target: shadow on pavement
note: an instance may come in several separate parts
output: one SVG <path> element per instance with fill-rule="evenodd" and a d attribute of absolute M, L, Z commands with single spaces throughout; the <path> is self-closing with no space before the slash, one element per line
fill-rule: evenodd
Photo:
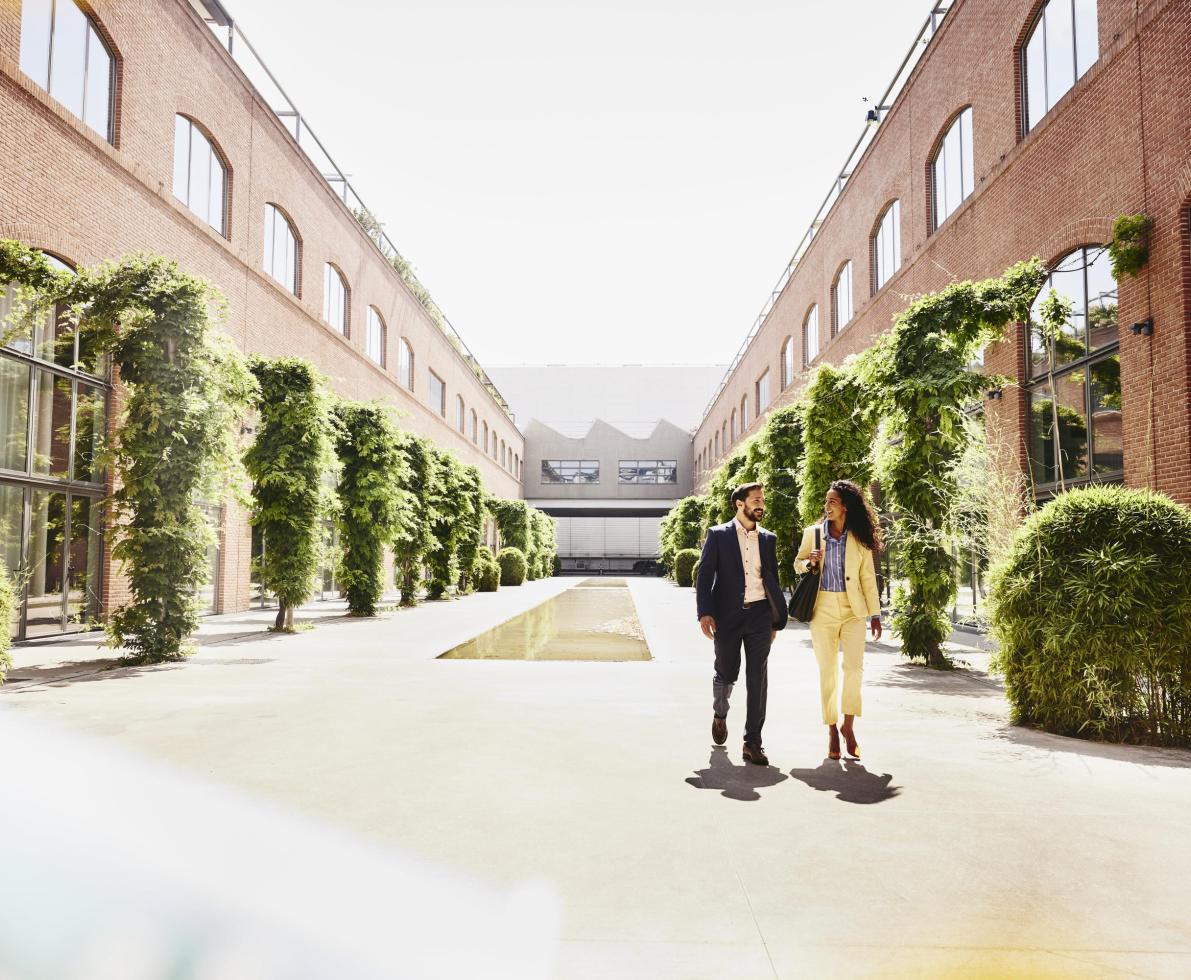
<path fill-rule="evenodd" d="M 771 787 L 787 779 L 786 775 L 772 766 L 759 766 L 749 763 L 734 766 L 725 747 L 717 746 L 712 749 L 708 768 L 696 771 L 694 776 L 686 778 L 686 782 L 695 788 L 718 790 L 727 798 L 743 801 L 755 801 L 761 798 L 758 789 Z"/>
<path fill-rule="evenodd" d="M 1069 753 L 1075 755 L 1129 763 L 1133 765 L 1191 769 L 1191 749 L 1116 743 L 1101 742 L 1054 734 L 1036 729 L 1018 726 L 1004 726 L 982 737 L 1038 750 Z"/>
<path fill-rule="evenodd" d="M 64 687 L 76 684 L 140 676 L 144 674 L 178 669 L 184 666 L 223 666 L 256 665 L 275 662 L 275 658 L 196 658 L 154 664 L 128 664 L 117 658 L 58 663 L 48 667 L 30 667 L 14 670 L 8 675 L 4 687 L 15 694 L 35 689 Z"/>
<path fill-rule="evenodd" d="M 1004 697 L 1004 687 L 999 680 L 981 671 L 957 667 L 952 670 L 935 670 L 920 664 L 898 663 L 866 680 L 869 685 L 906 690 L 924 691 L 936 694 L 975 697 Z"/>
<path fill-rule="evenodd" d="M 817 791 L 834 792 L 839 800 L 850 803 L 871 804 L 883 802 L 900 794 L 901 787 L 892 785 L 892 775 L 869 773 L 861 763 L 848 760 L 840 761 L 827 759 L 816 769 L 794 769 L 789 773 L 793 778 L 806 784 Z"/>

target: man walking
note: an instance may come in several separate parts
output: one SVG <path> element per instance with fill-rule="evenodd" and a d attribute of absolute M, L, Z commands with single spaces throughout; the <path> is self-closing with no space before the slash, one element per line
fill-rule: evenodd
<path fill-rule="evenodd" d="M 788 619 L 785 600 L 777 577 L 776 535 L 759 526 L 764 513 L 764 491 L 761 483 L 749 483 L 735 488 L 730 498 L 737 514 L 732 521 L 711 528 L 703 547 L 696 582 L 697 613 L 703 634 L 714 641 L 715 661 L 712 736 L 718 746 L 727 740 L 726 718 L 733 686 L 739 676 L 742 645 L 746 666 L 747 709 L 742 753 L 744 760 L 761 765 L 768 765 L 761 738 L 767 699 L 767 658 L 777 631 L 784 628 Z"/>

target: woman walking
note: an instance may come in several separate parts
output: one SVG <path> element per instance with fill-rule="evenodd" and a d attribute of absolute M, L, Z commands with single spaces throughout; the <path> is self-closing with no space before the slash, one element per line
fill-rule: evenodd
<path fill-rule="evenodd" d="M 865 619 L 869 621 L 874 641 L 880 639 L 882 632 L 874 556 L 882 547 L 880 524 L 856 483 L 845 480 L 832 482 L 825 499 L 824 522 L 806 528 L 795 562 L 795 570 L 802 574 L 812 567 L 820 567 L 820 586 L 810 624 L 814 652 L 819 666 L 823 723 L 829 727 L 828 759 L 840 759 L 840 734 L 844 737 L 848 756 L 858 759 L 861 751 L 855 735 L 854 719 L 861 714 L 861 682 L 865 641 Z M 838 694 L 841 644 L 843 651 L 843 674 L 842 697 Z M 815 549 L 815 530 L 821 531 L 823 548 Z M 843 725 L 837 725 L 842 701 Z"/>

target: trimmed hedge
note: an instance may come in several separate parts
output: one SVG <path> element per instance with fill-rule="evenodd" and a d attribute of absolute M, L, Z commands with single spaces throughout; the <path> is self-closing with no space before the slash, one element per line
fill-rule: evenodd
<path fill-rule="evenodd" d="M 496 555 L 500 570 L 500 585 L 507 586 L 521 586 L 526 579 L 528 567 L 526 556 L 521 550 L 511 547 L 505 547 Z"/>
<path fill-rule="evenodd" d="M 1090 487 L 1063 494 L 1029 517 L 1017 534 L 1009 557 L 992 572 L 992 627 L 1001 645 L 996 664 L 1004 673 L 1015 722 L 1066 735 L 1119 741 L 1191 745 L 1191 511 L 1154 492 L 1116 487 Z"/>
<path fill-rule="evenodd" d="M 697 549 L 689 548 L 677 552 L 674 559 L 675 577 L 678 586 L 688 588 L 693 585 L 693 575 L 694 567 L 702 555 Z"/>
<path fill-rule="evenodd" d="M 471 577 L 476 589 L 481 592 L 497 592 L 501 582 L 501 568 L 491 550 L 485 546 L 481 546 L 478 550 L 471 569 Z"/>

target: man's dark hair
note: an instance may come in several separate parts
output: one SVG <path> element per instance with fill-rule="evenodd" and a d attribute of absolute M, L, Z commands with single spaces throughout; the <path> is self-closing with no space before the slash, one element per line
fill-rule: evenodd
<path fill-rule="evenodd" d="M 734 509 L 737 502 L 743 501 L 754 491 L 763 489 L 763 484 L 759 482 L 751 482 L 739 486 L 734 489 L 731 495 L 730 502 Z"/>

